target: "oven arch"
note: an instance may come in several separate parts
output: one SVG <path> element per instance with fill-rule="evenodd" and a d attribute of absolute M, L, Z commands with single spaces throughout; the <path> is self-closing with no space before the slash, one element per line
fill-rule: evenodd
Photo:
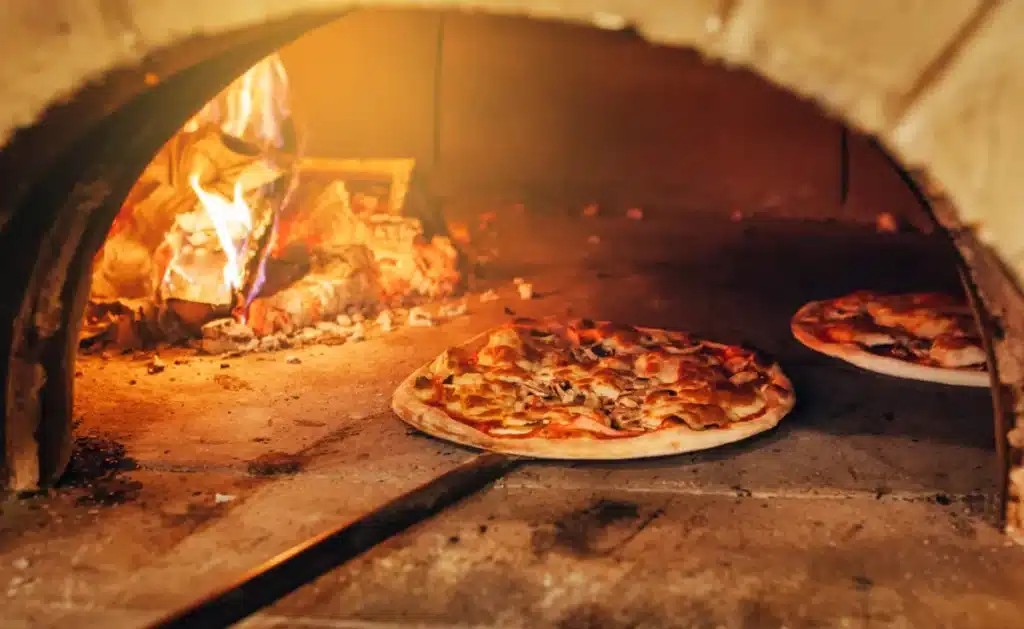
<path fill-rule="evenodd" d="M 610 0 L 442 0 L 429 2 L 318 0 L 225 1 L 161 0 L 145 3 L 76 2 L 68 0 L 34 8 L 9 0 L 11 18 L 0 24 L 8 65 L 1 71 L 14 96 L 0 104 L 0 164 L 6 184 L 0 194 L 0 260 L 9 277 L 0 280 L 0 399 L 4 470 L 0 485 L 26 490 L 51 481 L 64 466 L 69 445 L 74 346 L 87 266 L 138 170 L 187 115 L 252 62 L 305 31 L 354 8 L 370 6 L 476 10 L 567 21 L 614 29 L 631 28 L 655 43 L 694 48 L 713 60 L 745 67 L 796 93 L 815 100 L 850 126 L 874 134 L 899 161 L 917 173 L 937 217 L 960 250 L 991 324 L 990 350 L 995 358 L 997 433 L 1008 446 L 1008 528 L 1016 533 L 1024 524 L 1016 503 L 1024 489 L 1019 448 L 1024 447 L 1024 426 L 1014 430 L 1014 409 L 1024 407 L 1024 304 L 1019 285 L 1024 272 L 1024 213 L 1015 210 L 1024 195 L 1013 168 L 1024 143 L 1014 141 L 1015 113 L 1024 102 L 1024 71 L 1016 57 L 1017 32 L 1024 26 L 1024 5 L 993 0 L 899 3 L 871 0 L 872 7 L 835 0 L 715 0 L 627 3 Z M 161 107 L 167 115 L 149 118 L 138 113 Z M 171 92 L 183 95 L 168 103 Z"/>

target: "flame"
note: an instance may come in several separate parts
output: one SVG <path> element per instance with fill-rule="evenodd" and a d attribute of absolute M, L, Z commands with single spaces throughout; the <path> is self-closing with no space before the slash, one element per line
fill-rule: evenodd
<path fill-rule="evenodd" d="M 244 285 L 245 271 L 240 262 L 240 251 L 244 250 L 248 236 L 252 228 L 252 213 L 244 198 L 240 182 L 235 183 L 233 201 L 214 193 L 206 192 L 199 183 L 199 174 L 192 174 L 189 179 L 190 184 L 203 208 L 210 219 L 226 259 L 223 271 L 224 283 L 233 290 L 238 290 Z"/>
<path fill-rule="evenodd" d="M 203 124 L 218 125 L 225 134 L 264 146 L 283 147 L 284 139 L 281 122 L 290 116 L 288 77 L 279 55 L 275 53 L 258 62 L 224 89 L 184 125 L 183 130 L 187 132 L 195 131 Z"/>

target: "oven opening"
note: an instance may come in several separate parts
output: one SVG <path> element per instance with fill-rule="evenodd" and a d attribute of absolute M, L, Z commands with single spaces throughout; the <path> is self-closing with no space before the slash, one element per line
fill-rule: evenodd
<path fill-rule="evenodd" d="M 257 63 L 199 111 L 160 150 L 129 193 L 95 261 L 80 347 L 86 353 L 156 349 L 160 346 L 192 346 L 204 355 L 232 356 L 316 343 L 337 344 L 365 339 L 367 319 L 385 332 L 395 325 L 432 325 L 433 318 L 422 305 L 451 297 L 460 281 L 457 251 L 438 214 L 425 221 L 415 216 L 428 208 L 405 208 L 416 160 L 306 158 L 298 150 L 285 65 L 277 53 Z M 161 369 L 161 360 L 154 356 L 154 369 Z"/>
<path fill-rule="evenodd" d="M 77 560 L 109 577 L 110 588 L 72 587 L 73 615 L 101 619 L 116 611 L 130 624 L 180 610 L 251 568 L 334 526 L 371 517 L 366 534 L 397 537 L 366 548 L 265 611 L 270 620 L 400 626 L 415 618 L 443 626 L 668 626 L 673 618 L 740 626 L 815 624 L 863 614 L 864 599 L 882 588 L 879 613 L 918 626 L 928 618 L 973 613 L 993 627 L 1022 610 L 1001 592 L 1014 586 L 1016 556 L 1002 547 L 1016 501 L 1006 471 L 1013 464 L 1012 399 L 997 383 L 1009 310 L 992 306 L 993 288 L 1012 275 L 957 218 L 955 207 L 931 179 L 905 168 L 874 138 L 749 70 L 717 64 L 694 50 L 651 44 L 633 32 L 479 14 L 367 10 L 296 26 L 275 45 L 244 39 L 174 71 L 141 70 L 146 87 L 98 121 L 29 199 L 53 207 L 55 230 L 25 213 L 0 226 L 14 270 L 37 273 L 28 244 L 62 270 L 55 292 L 68 305 L 52 310 L 42 279 L 19 292 L 4 411 L 6 487 L 21 492 L 0 515 L 0 557 L 19 562 L 9 596 L 49 609 L 74 544 L 93 543 Z M 410 528 L 371 519 L 418 487 L 464 468 L 478 474 L 495 459 L 395 416 L 391 396 L 445 351 L 506 324 L 547 318 L 682 332 L 769 360 L 786 373 L 796 404 L 765 430 L 666 456 L 503 459 L 496 484 Z M 973 344 L 954 384 L 888 372 L 817 350 L 794 334 L 794 316 L 809 304 L 859 293 L 944 295 L 957 323 Z M 861 354 L 940 368 L 920 343 L 874 331 Z M 960 587 L 935 548 L 954 558 L 978 599 L 952 599 Z M 675 594 L 653 586 L 645 565 L 683 585 Z M 622 438 L 632 428 L 609 415 L 602 435 Z M 625 587 L 621 605 L 593 598 L 615 584 Z M 525 420 L 488 435 L 532 435 Z M 465 599 L 472 584 L 510 596 Z M 96 541 L 115 534 L 125 551 L 115 556 Z M 96 164 L 84 167 L 81 151 L 96 144 Z M 77 227 L 69 198 L 91 218 Z M 693 426 L 677 413 L 658 425 Z M 596 365 L 610 350 L 585 346 Z M 664 362 L 689 349 L 657 350 Z M 725 585 L 743 582 L 752 588 L 740 596 Z M 731 392 L 747 380 L 727 371 Z M 911 600 L 938 571 L 925 599 Z M 477 427 L 493 419 L 465 411 Z"/>

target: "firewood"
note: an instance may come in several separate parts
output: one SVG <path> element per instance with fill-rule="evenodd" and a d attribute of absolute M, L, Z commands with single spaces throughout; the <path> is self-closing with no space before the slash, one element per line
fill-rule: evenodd
<path fill-rule="evenodd" d="M 289 334 L 318 322 L 334 320 L 340 315 L 348 311 L 375 307 L 379 299 L 380 289 L 372 269 L 354 269 L 348 277 L 310 275 L 294 285 L 271 296 L 256 298 L 249 307 L 248 323 L 258 337 L 281 332 Z"/>

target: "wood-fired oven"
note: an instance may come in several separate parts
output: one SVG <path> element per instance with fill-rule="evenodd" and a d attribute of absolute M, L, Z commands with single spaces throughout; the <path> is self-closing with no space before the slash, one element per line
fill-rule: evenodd
<path fill-rule="evenodd" d="M 1021 536 L 1022 272 L 1015 108 L 1024 80 L 1014 53 L 1024 11 L 1016 2 L 879 3 L 873 10 L 840 2 L 710 1 L 622 6 L 596 1 L 571 4 L 444 2 L 435 9 L 353 9 L 344 2 L 238 3 L 58 3 L 52 8 L 9 7 L 0 165 L 0 469 L 0 576 L 15 625 L 221 626 L 236 620 L 268 627 L 1012 627 L 1022 619 Z M 529 461 L 488 455 L 422 435 L 392 415 L 389 397 L 400 381 L 439 352 L 514 316 L 600 318 L 685 331 L 759 349 L 778 359 L 794 382 L 798 407 L 777 428 L 751 440 L 695 454 L 626 462 Z M 943 291 L 967 299 L 983 334 L 991 389 L 956 387 L 886 377 L 810 352 L 791 337 L 789 319 L 803 303 L 856 291 Z"/>

